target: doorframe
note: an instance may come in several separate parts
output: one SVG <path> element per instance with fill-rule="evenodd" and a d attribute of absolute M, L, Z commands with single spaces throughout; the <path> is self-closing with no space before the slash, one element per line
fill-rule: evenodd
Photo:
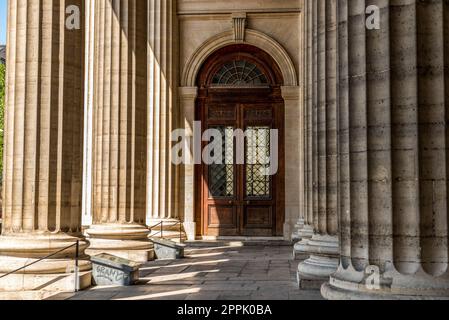
<path fill-rule="evenodd" d="M 236 45 L 231 45 L 218 50 L 208 58 L 201 68 L 197 78 L 198 94 L 194 102 L 195 110 L 195 121 L 203 121 L 203 111 L 209 98 L 214 94 L 215 89 L 208 86 L 214 73 L 221 65 L 232 57 L 237 57 L 241 55 L 246 58 L 250 58 L 257 66 L 263 70 L 268 77 L 270 82 L 270 94 L 258 102 L 265 102 L 268 96 L 271 105 L 277 105 L 282 111 L 274 113 L 277 118 L 273 120 L 278 124 L 279 136 L 279 168 L 276 179 L 276 202 L 275 225 L 273 237 L 282 237 L 287 238 L 286 218 L 285 171 L 285 126 L 286 104 L 282 96 L 283 80 L 282 73 L 274 59 L 261 49 L 248 45 L 240 44 Z M 196 224 L 195 231 L 196 237 L 202 239 L 205 235 L 203 207 L 202 184 L 201 180 L 203 173 L 203 164 L 194 166 L 194 215 Z M 241 94 L 245 95 L 246 89 L 234 89 Z"/>

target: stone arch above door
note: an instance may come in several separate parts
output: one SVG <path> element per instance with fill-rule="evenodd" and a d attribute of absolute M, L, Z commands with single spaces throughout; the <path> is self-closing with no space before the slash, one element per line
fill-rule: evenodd
<path fill-rule="evenodd" d="M 247 28 L 244 42 L 236 42 L 234 38 L 234 32 L 230 30 L 212 37 L 202 45 L 199 48 L 192 56 L 184 67 L 181 77 L 181 87 L 194 87 L 196 82 L 197 76 L 203 64 L 211 54 L 220 49 L 229 45 L 241 43 L 251 45 L 263 50 L 275 60 L 281 70 L 285 86 L 298 86 L 298 78 L 296 69 L 289 55 L 283 47 L 276 41 L 267 35 L 259 31 L 248 29 Z"/>

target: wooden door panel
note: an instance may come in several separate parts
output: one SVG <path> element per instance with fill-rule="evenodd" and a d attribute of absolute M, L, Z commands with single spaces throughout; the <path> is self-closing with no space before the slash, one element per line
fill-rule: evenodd
<path fill-rule="evenodd" d="M 235 235 L 236 232 L 238 232 L 238 221 L 237 208 L 232 205 L 224 206 L 214 205 L 210 205 L 208 209 L 208 224 L 209 236 L 231 235 Z"/>
<path fill-rule="evenodd" d="M 207 118 L 209 125 L 215 122 L 221 123 L 226 122 L 230 123 L 235 124 L 237 120 L 237 116 L 236 107 L 235 105 L 223 104 L 211 104 L 207 109 Z"/>
<path fill-rule="evenodd" d="M 248 205 L 250 206 L 245 206 L 244 215 L 244 228 L 256 228 L 271 229 L 273 226 L 273 206 L 252 206 Z"/>
<path fill-rule="evenodd" d="M 269 205 L 255 206 L 249 205 L 244 207 L 244 215 L 243 219 L 244 223 L 243 228 L 243 236 L 252 236 L 267 237 L 273 235 L 274 219 L 273 213 L 275 210 L 274 206 Z"/>
<path fill-rule="evenodd" d="M 210 103 L 205 102 L 203 112 L 203 130 L 210 128 L 221 130 L 226 137 L 223 149 L 228 160 L 232 155 L 232 141 L 229 137 L 229 130 L 241 129 L 247 133 L 252 130 L 257 133 L 257 137 L 245 136 L 245 164 L 203 165 L 202 174 L 203 172 L 202 203 L 203 235 L 212 237 L 227 236 L 269 237 L 278 235 L 277 229 L 282 222 L 276 219 L 281 215 L 276 211 L 281 209 L 278 192 L 278 175 L 266 177 L 261 173 L 266 166 L 258 162 L 254 163 L 254 151 L 265 153 L 269 156 L 271 139 L 269 131 L 278 127 L 275 104 L 269 103 Z M 235 151 L 237 139 L 234 139 L 234 160 L 237 155 Z M 203 148 L 208 144 L 204 143 Z"/>
<path fill-rule="evenodd" d="M 237 216 L 236 211 L 234 206 L 209 206 L 209 223 L 208 228 L 217 228 L 221 227 L 228 228 L 237 228 Z"/>

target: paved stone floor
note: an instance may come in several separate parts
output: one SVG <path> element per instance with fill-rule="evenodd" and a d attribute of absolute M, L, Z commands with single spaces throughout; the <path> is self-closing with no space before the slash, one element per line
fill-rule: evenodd
<path fill-rule="evenodd" d="M 98 287 L 76 294 L 67 294 L 56 296 L 52 299 L 95 300 L 313 300 L 322 299 L 318 291 L 301 291 L 297 288 L 296 273 L 298 262 L 292 260 L 292 246 L 240 246 L 193 248 L 186 250 L 186 258 L 178 261 L 155 261 L 149 263 L 141 269 L 141 283 L 135 286 L 123 288 L 113 287 Z"/>

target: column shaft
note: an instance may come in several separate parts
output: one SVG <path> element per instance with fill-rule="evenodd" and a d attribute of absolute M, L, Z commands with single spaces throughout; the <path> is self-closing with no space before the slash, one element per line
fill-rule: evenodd
<path fill-rule="evenodd" d="M 175 68 L 175 50 L 176 14 L 174 0 L 158 0 L 149 2 L 148 15 L 149 26 L 148 33 L 149 80 L 148 84 L 149 96 L 149 126 L 148 143 L 150 152 L 149 169 L 148 213 L 151 220 L 178 218 L 175 200 L 175 192 L 176 172 L 171 160 L 171 144 L 170 137 L 172 130 L 177 126 L 175 114 L 176 96 L 175 87 L 176 83 Z"/>
<path fill-rule="evenodd" d="M 82 154 L 83 146 L 83 32 L 77 29 L 69 30 L 66 26 L 66 8 L 72 5 L 78 8 L 83 19 L 83 0 L 60 1 L 12 0 L 8 2 L 7 82 L 6 87 L 4 179 L 4 195 L 3 228 L 0 240 L 0 274 L 8 272 L 80 241 L 82 257 L 87 243 L 82 240 L 81 227 Z M 48 279 L 45 275 L 66 273 L 70 265 L 74 266 L 73 258 L 75 251 L 74 247 L 21 272 L 0 280 L 0 290 L 27 290 Z M 89 262 L 81 262 L 81 270 L 90 269 Z"/>
<path fill-rule="evenodd" d="M 312 179 L 312 156 L 311 143 L 312 139 L 311 126 L 310 122 L 312 109 L 311 101 L 312 73 L 312 64 L 310 59 L 312 58 L 312 37 L 311 32 L 312 4 L 309 0 L 304 2 L 303 14 L 300 26 L 300 31 L 303 35 L 302 43 L 303 49 L 303 88 L 302 96 L 303 110 L 302 112 L 303 140 L 302 150 L 303 156 L 301 161 L 303 161 L 303 178 L 301 182 L 304 186 L 300 206 L 300 217 L 296 225 L 296 232 L 293 236 L 294 239 L 301 240 L 295 245 L 294 254 L 295 258 L 301 255 L 302 246 L 304 242 L 311 238 L 313 234 L 313 225 L 312 203 L 311 199 L 313 190 Z"/>
<path fill-rule="evenodd" d="M 304 65 L 303 90 L 303 100 L 304 110 L 303 114 L 304 140 L 303 150 L 304 156 L 304 202 L 301 209 L 302 213 L 297 225 L 298 230 L 297 237 L 302 242 L 311 238 L 313 234 L 313 217 L 312 198 L 313 194 L 312 169 L 312 127 L 311 123 L 312 119 L 312 95 L 311 97 L 313 83 L 312 82 L 312 64 L 309 63 L 312 56 L 312 47 L 313 37 L 311 32 L 312 28 L 312 3 L 309 1 L 305 1 L 304 4 L 303 22 L 302 26 L 304 37 Z M 295 252 L 300 252 L 301 242 L 295 246 Z"/>
<path fill-rule="evenodd" d="M 341 256 L 343 260 L 350 255 L 350 232 L 351 224 L 350 226 L 351 212 L 350 207 L 351 203 L 350 176 L 351 171 L 350 158 L 350 141 L 349 118 L 349 82 L 348 27 L 348 2 L 351 0 L 340 0 L 338 6 L 339 25 L 338 30 L 338 39 L 339 82 L 338 95 L 339 103 L 338 107 L 339 135 L 339 182 L 338 186 L 339 208 L 339 236 Z"/>
<path fill-rule="evenodd" d="M 149 230 L 145 226 L 146 204 L 147 144 L 147 119 L 146 115 L 147 95 L 147 53 L 146 46 L 147 28 L 146 19 L 147 5 L 145 1 L 132 0 L 128 1 L 112 0 L 97 2 L 96 14 L 97 24 L 96 51 L 95 119 L 94 203 L 93 225 L 88 231 L 91 244 L 88 253 L 92 255 L 101 252 L 107 252 L 138 261 L 148 261 L 152 256 L 152 247 L 148 239 Z"/>
<path fill-rule="evenodd" d="M 314 88 L 318 106 L 316 112 L 317 160 L 316 173 L 318 186 L 317 191 L 318 210 L 314 211 L 314 236 L 308 241 L 300 244 L 297 248 L 302 252 L 310 254 L 310 258 L 298 265 L 298 277 L 301 287 L 320 286 L 336 269 L 338 265 L 338 228 L 337 213 L 338 209 L 337 186 L 338 179 L 337 100 L 337 0 L 319 0 L 315 6 L 317 35 L 315 64 L 317 80 Z"/>
<path fill-rule="evenodd" d="M 148 109 L 148 137 L 149 155 L 148 164 L 147 223 L 151 226 L 157 225 L 162 221 L 164 232 L 164 237 L 179 239 L 179 220 L 184 218 L 185 213 L 181 212 L 179 204 L 181 196 L 180 192 L 179 167 L 173 166 L 171 151 L 173 144 L 171 140 L 171 134 L 173 130 L 179 127 L 178 119 L 179 113 L 177 106 L 177 63 L 176 59 L 177 53 L 177 26 L 176 1 L 170 0 L 148 1 L 148 19 L 149 23 L 148 36 L 148 57 L 149 61 L 148 72 L 149 76 L 148 89 L 149 94 Z M 153 229 L 153 233 L 160 233 L 161 225 Z"/>

